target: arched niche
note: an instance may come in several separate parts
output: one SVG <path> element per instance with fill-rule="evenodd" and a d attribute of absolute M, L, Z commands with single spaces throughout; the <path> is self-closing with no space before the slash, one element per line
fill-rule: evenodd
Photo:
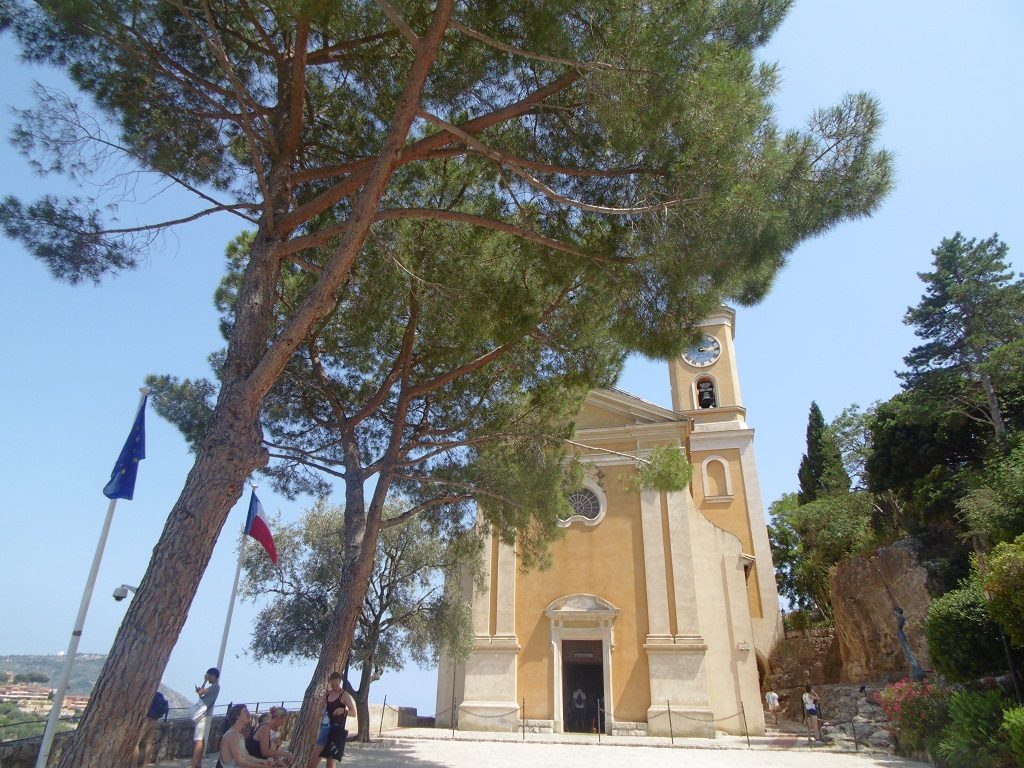
<path fill-rule="evenodd" d="M 731 500 L 733 496 L 733 488 L 731 474 L 728 461 L 719 455 L 713 455 L 705 458 L 701 465 L 701 476 L 705 500 L 712 501 L 724 501 Z"/>

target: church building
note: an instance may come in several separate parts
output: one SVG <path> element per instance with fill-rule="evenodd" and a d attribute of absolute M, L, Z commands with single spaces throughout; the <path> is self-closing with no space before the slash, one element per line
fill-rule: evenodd
<path fill-rule="evenodd" d="M 486 556 L 489 588 L 472 595 L 474 650 L 469 658 L 456 664 L 443 659 L 438 673 L 437 726 L 464 730 L 511 731 L 522 727 L 541 732 L 592 732 L 713 737 L 717 730 L 735 734 L 765 732 L 759 685 L 781 624 L 775 578 L 753 449 L 753 431 L 746 423 L 734 353 L 735 311 L 725 307 L 702 323 L 702 340 L 670 364 L 671 411 L 617 389 L 592 391 L 578 417 L 576 436 L 588 474 L 582 486 L 570 498 L 574 514 L 564 521 L 565 535 L 551 544 L 551 567 L 522 572 L 513 549 L 492 536 Z M 684 450 L 694 469 L 691 487 L 681 492 L 630 491 L 628 480 L 636 470 L 636 459 L 665 444 Z"/>

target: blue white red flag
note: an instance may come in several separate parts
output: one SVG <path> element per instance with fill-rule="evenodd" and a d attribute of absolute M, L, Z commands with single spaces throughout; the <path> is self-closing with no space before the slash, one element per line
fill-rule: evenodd
<path fill-rule="evenodd" d="M 128 437 L 120 453 L 109 480 L 103 490 L 103 494 L 110 499 L 122 499 L 131 500 L 133 497 L 139 462 L 145 458 L 145 408 L 148 396 L 143 399 Z"/>
<path fill-rule="evenodd" d="M 263 508 L 254 491 L 251 496 L 247 519 L 243 533 L 253 538 L 261 544 L 269 556 L 272 562 L 276 564 L 277 556 L 272 534 L 267 523 Z"/>

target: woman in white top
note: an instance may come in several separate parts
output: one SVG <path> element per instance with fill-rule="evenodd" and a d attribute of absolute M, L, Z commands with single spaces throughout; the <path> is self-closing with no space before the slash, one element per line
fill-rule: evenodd
<path fill-rule="evenodd" d="M 810 684 L 805 684 L 805 691 L 802 695 L 803 708 L 804 708 L 808 730 L 808 739 L 814 739 L 821 740 L 821 732 L 819 718 L 820 713 L 819 696 L 812 688 Z"/>

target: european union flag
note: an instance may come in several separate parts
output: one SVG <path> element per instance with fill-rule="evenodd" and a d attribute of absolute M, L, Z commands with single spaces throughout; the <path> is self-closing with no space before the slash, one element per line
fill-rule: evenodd
<path fill-rule="evenodd" d="M 103 489 L 103 494 L 110 499 L 122 499 L 131 500 L 133 497 L 139 462 L 145 458 L 145 407 L 148 399 L 148 395 L 143 399 L 132 428 L 116 462 L 109 481 Z"/>

